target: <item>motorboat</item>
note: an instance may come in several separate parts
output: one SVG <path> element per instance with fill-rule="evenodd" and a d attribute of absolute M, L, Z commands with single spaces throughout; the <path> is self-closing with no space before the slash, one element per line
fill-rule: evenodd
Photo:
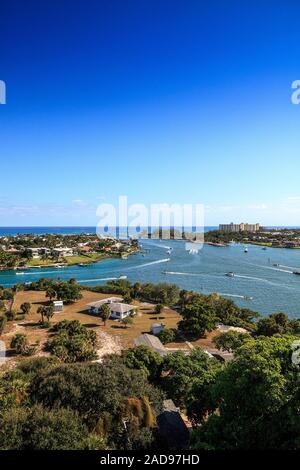
<path fill-rule="evenodd" d="M 126 275 L 122 275 L 118 277 L 119 280 L 123 280 L 122 279 L 124 280 L 128 278 L 127 277 Z"/>
<path fill-rule="evenodd" d="M 246 246 L 244 249 L 244 253 L 247 253 L 248 252 L 248 248 Z"/>
<path fill-rule="evenodd" d="M 298 275 L 300 275 L 300 271 L 294 271 L 293 274 Z"/>
<path fill-rule="evenodd" d="M 233 272 L 230 272 L 226 273 L 226 276 L 229 277 L 234 277 L 235 275 L 235 273 Z"/>

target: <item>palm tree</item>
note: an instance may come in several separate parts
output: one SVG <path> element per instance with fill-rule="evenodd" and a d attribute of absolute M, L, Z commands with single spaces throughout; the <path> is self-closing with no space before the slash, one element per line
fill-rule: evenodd
<path fill-rule="evenodd" d="M 50 319 L 51 318 L 52 318 L 54 314 L 54 308 L 51 304 L 51 306 L 40 306 L 37 311 L 41 316 L 42 322 L 44 325 L 44 317 L 46 317 L 49 323 Z"/>
<path fill-rule="evenodd" d="M 155 312 L 157 316 L 158 317 L 161 313 L 164 307 L 162 304 L 157 304 L 155 307 Z"/>
<path fill-rule="evenodd" d="M 21 304 L 20 308 L 22 312 L 24 315 L 29 314 L 29 313 L 31 309 L 31 303 L 27 302 L 25 302 Z"/>
<path fill-rule="evenodd" d="M 56 291 L 53 286 L 49 286 L 47 289 L 45 295 L 47 299 L 48 297 L 51 303 L 52 299 L 56 297 Z"/>
<path fill-rule="evenodd" d="M 11 314 L 13 307 L 14 303 L 16 294 L 21 290 L 22 290 L 22 286 L 19 284 L 14 285 L 11 289 L 7 290 L 7 294 L 6 299 L 9 300 L 10 300 L 9 311 Z"/>

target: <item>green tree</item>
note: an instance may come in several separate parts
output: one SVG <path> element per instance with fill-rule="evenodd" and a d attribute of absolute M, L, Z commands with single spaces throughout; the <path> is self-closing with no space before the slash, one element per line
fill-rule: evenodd
<path fill-rule="evenodd" d="M 274 313 L 267 317 L 259 320 L 257 323 L 256 334 L 260 336 L 272 336 L 276 334 L 282 334 L 291 333 L 293 328 L 291 323 L 287 315 L 283 313 Z"/>
<path fill-rule="evenodd" d="M 139 346 L 137 347 L 122 351 L 122 357 L 124 361 L 126 366 L 131 369 L 138 369 L 144 372 L 146 376 L 152 381 L 156 380 L 160 377 L 162 361 L 160 354 L 145 346 Z"/>
<path fill-rule="evenodd" d="M 132 317 L 130 316 L 128 316 L 123 318 L 122 317 L 121 322 L 124 326 L 126 328 L 134 323 L 134 321 Z"/>
<path fill-rule="evenodd" d="M 218 320 L 213 307 L 211 303 L 205 299 L 199 297 L 187 304 L 181 313 L 183 320 L 179 322 L 179 327 L 184 333 L 196 338 L 203 337 L 207 331 L 212 331 L 216 327 Z"/>
<path fill-rule="evenodd" d="M 219 334 L 213 340 L 214 343 L 217 348 L 217 349 L 232 352 L 236 351 L 237 349 L 243 345 L 246 341 L 251 340 L 251 336 L 247 333 L 240 332 L 234 331 L 230 331 Z"/>
<path fill-rule="evenodd" d="M 25 302 L 21 304 L 20 308 L 23 314 L 26 315 L 30 313 L 31 307 L 31 303 L 29 302 Z"/>
<path fill-rule="evenodd" d="M 55 285 L 56 296 L 58 300 L 62 300 L 66 303 L 71 303 L 76 301 L 82 298 L 82 295 L 80 287 L 78 284 L 71 282 L 62 282 L 62 281 Z"/>
<path fill-rule="evenodd" d="M 111 312 L 111 310 L 108 304 L 106 303 L 105 303 L 101 305 L 100 310 L 100 316 L 103 321 L 104 325 L 105 327 L 106 325 L 106 321 L 110 318 Z"/>
<path fill-rule="evenodd" d="M 97 358 L 96 350 L 97 342 L 97 336 L 95 331 L 89 330 L 76 320 L 70 321 L 65 320 L 54 325 L 53 329 L 54 333 L 54 337 L 48 341 L 47 346 L 53 355 L 59 358 L 61 361 L 69 363 L 89 361 Z"/>
<path fill-rule="evenodd" d="M 293 337 L 273 337 L 265 337 L 249 340 L 236 351 L 236 357 L 234 361 L 230 362 L 218 376 L 216 381 L 211 388 L 211 394 L 215 409 L 207 421 L 194 433 L 193 444 L 194 448 L 227 449 L 238 449 L 299 448 L 299 441 L 295 433 L 300 423 L 296 408 L 300 406 L 299 395 L 300 374 L 298 365 L 294 365 L 291 359 Z M 288 425 L 292 425 L 293 433 L 288 431 Z M 294 409 L 295 415 L 291 414 Z"/>
<path fill-rule="evenodd" d="M 210 399 L 210 387 L 223 366 L 219 361 L 214 358 L 210 358 L 209 355 L 199 348 L 195 348 L 189 356 L 180 351 L 173 354 L 169 354 L 163 358 L 161 382 L 162 389 L 166 391 L 168 397 L 172 398 L 177 405 L 184 406 L 187 410 L 190 418 L 200 420 L 211 406 Z"/>
<path fill-rule="evenodd" d="M 15 349 L 16 353 L 19 354 L 25 354 L 27 350 L 28 346 L 28 340 L 25 334 L 19 333 L 18 333 L 13 336 L 13 337 L 10 344 L 11 348 Z"/>
<path fill-rule="evenodd" d="M 47 297 L 45 298 L 49 298 L 50 302 L 56 297 L 56 291 L 54 287 L 55 286 L 50 285 L 49 286 L 46 290 L 45 296 Z"/>
<path fill-rule="evenodd" d="M 176 332 L 173 330 L 175 329 L 164 329 L 161 331 L 156 335 L 160 340 L 163 344 L 171 343 L 171 342 L 175 341 L 176 337 Z"/>
<path fill-rule="evenodd" d="M 131 294 L 130 293 L 129 291 L 128 293 L 126 293 L 123 297 L 123 302 L 129 304 L 131 304 L 133 299 L 132 298 Z"/>
<path fill-rule="evenodd" d="M 128 369 L 121 358 L 113 355 L 104 359 L 102 363 L 68 364 L 42 371 L 35 377 L 31 387 L 33 400 L 48 408 L 62 407 L 76 410 L 89 430 L 95 430 L 98 435 L 106 438 L 112 448 L 119 449 L 131 449 L 138 446 L 141 450 L 149 445 L 149 437 L 153 440 L 152 430 L 153 420 L 150 416 L 154 417 L 162 405 L 162 393 L 148 382 L 145 375 L 141 371 Z M 132 400 L 142 412 L 137 417 Z M 132 413 L 128 413 L 128 406 L 131 406 Z M 132 407 L 128 402 L 130 398 Z"/>
<path fill-rule="evenodd" d="M 157 304 L 155 307 L 155 314 L 158 316 L 162 313 L 164 306 L 161 304 Z"/>
<path fill-rule="evenodd" d="M 98 436 L 90 434 L 87 428 L 82 422 L 76 411 L 68 410 L 62 408 L 50 410 L 44 409 L 41 405 L 37 405 L 27 410 L 18 408 L 14 408 L 4 413 L 1 420 L 0 439 L 0 450 L 83 450 L 91 448 L 99 450 L 106 448 L 105 441 Z"/>

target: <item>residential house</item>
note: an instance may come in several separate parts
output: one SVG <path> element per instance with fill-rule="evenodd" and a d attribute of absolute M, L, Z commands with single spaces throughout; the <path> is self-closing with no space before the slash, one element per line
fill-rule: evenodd
<path fill-rule="evenodd" d="M 134 340 L 134 345 L 138 347 L 139 346 L 145 346 L 152 349 L 153 351 L 158 353 L 162 356 L 164 356 L 171 352 L 171 353 L 175 351 L 171 350 L 167 350 L 159 339 L 158 337 L 146 333 L 140 335 L 136 338 Z"/>
<path fill-rule="evenodd" d="M 98 301 L 87 304 L 88 309 L 91 314 L 99 314 L 102 304 L 108 304 L 110 308 L 111 312 L 110 318 L 113 319 L 121 320 L 131 315 L 135 314 L 136 307 L 133 305 L 122 303 L 122 298 L 118 297 L 112 297 L 104 299 Z"/>
<path fill-rule="evenodd" d="M 64 247 L 60 248 L 54 248 L 53 251 L 53 255 L 59 257 L 64 257 L 73 256 L 74 253 L 72 248 Z"/>

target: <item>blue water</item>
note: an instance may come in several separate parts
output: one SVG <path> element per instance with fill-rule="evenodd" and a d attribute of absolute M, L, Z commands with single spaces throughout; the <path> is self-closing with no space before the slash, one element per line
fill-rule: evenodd
<path fill-rule="evenodd" d="M 293 274 L 293 270 L 300 270 L 300 250 L 294 250 L 270 248 L 264 251 L 260 246 L 249 245 L 249 252 L 244 254 L 244 246 L 236 245 L 225 247 L 215 247 L 206 245 L 196 254 L 189 254 L 183 241 L 165 240 L 143 240 L 141 245 L 151 251 L 144 254 L 140 253 L 130 256 L 127 260 L 117 259 L 108 259 L 92 265 L 84 267 L 75 266 L 57 269 L 45 267 L 28 271 L 23 275 L 17 275 L 15 271 L 4 272 L 0 273 L 0 285 L 9 286 L 18 282 L 28 282 L 36 280 L 40 277 L 68 279 L 74 277 L 83 285 L 96 285 L 121 276 L 126 276 L 130 282 L 164 282 L 175 283 L 182 288 L 193 290 L 205 293 L 217 292 L 235 300 L 237 304 L 267 314 L 277 311 L 287 312 L 292 318 L 300 318 L 300 277 Z M 231 271 L 237 273 L 234 278 L 226 277 L 225 273 Z M 84 231 L 88 232 L 91 227 L 84 228 L 80 227 L 80 233 Z M 170 256 L 167 252 L 168 246 L 174 248 Z M 244 300 L 244 296 L 253 297 L 253 300 Z M 275 263 L 281 266 L 275 267 Z"/>

